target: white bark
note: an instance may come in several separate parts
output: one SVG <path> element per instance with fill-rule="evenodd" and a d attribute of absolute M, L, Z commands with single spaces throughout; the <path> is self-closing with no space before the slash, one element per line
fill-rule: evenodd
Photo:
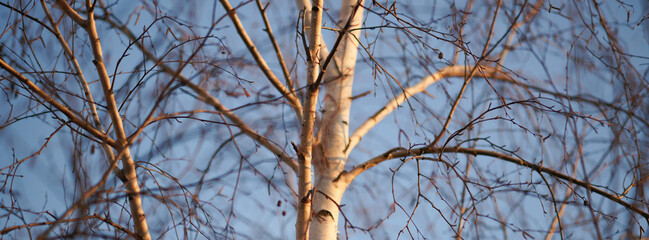
<path fill-rule="evenodd" d="M 343 0 L 338 23 L 339 30 L 344 28 L 350 20 L 349 32 L 345 32 L 338 49 L 334 49 L 336 58 L 327 68 L 339 72 L 332 77 L 326 76 L 322 83 L 325 85 L 324 110 L 318 135 L 320 140 L 314 151 L 314 165 L 316 177 L 313 205 L 313 213 L 310 230 L 310 239 L 337 239 L 340 201 L 347 186 L 343 181 L 333 181 L 343 171 L 346 161 L 346 155 L 345 151 L 349 136 L 349 115 L 351 103 L 353 79 L 358 49 L 358 41 L 360 33 L 358 29 L 362 23 L 363 14 L 362 1 L 356 0 Z"/>
<path fill-rule="evenodd" d="M 320 135 L 322 139 L 321 146 L 326 162 L 327 171 L 331 170 L 338 172 L 343 170 L 346 159 L 344 151 L 347 145 L 349 136 L 349 113 L 351 105 L 352 89 L 354 73 L 356 63 L 358 48 L 358 39 L 360 34 L 360 30 L 354 30 L 361 26 L 363 13 L 362 8 L 358 7 L 350 27 L 353 31 L 345 34 L 338 50 L 334 53 L 340 61 L 337 68 L 341 70 L 336 79 L 325 79 L 325 84 L 324 111 L 320 131 Z M 344 0 L 342 6 L 338 25 L 341 29 L 347 22 L 358 1 L 356 0 Z"/>
<path fill-rule="evenodd" d="M 338 224 L 340 212 L 339 206 L 344 192 L 348 185 L 346 182 L 340 181 L 333 182 L 335 177 L 327 176 L 319 176 L 315 183 L 316 192 L 313 201 L 313 214 L 310 229 L 310 240 L 321 239 L 328 239 L 335 240 L 338 236 Z"/>
<path fill-rule="evenodd" d="M 311 13 L 312 5 L 309 0 L 296 0 L 297 4 L 299 10 L 304 10 L 304 26 L 310 26 L 311 22 Z M 332 79 L 339 75 L 340 75 L 337 67 L 339 62 L 338 56 L 334 56 L 334 61 L 329 65 L 333 65 L 324 73 L 324 80 Z M 329 55 L 329 50 L 326 43 L 322 39 L 320 42 L 320 56 L 325 57 Z"/>
<path fill-rule="evenodd" d="M 296 226 L 296 239 L 305 240 L 309 240 L 309 229 L 312 211 L 313 185 L 313 170 L 312 166 L 314 138 L 314 131 L 316 115 L 316 111 L 319 89 L 316 83 L 317 76 L 319 75 L 320 63 L 321 33 L 323 4 L 322 0 L 315 0 L 312 7 L 311 25 L 309 30 L 310 36 L 308 55 L 308 72 L 306 88 L 306 96 L 304 102 L 304 117 L 301 125 L 300 146 L 298 152 L 298 206 Z"/>

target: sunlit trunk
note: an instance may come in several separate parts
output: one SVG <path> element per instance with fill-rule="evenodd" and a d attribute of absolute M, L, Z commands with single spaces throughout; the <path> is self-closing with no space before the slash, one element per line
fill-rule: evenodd
<path fill-rule="evenodd" d="M 328 176 L 320 176 L 315 182 L 315 186 L 316 192 L 313 201 L 313 215 L 311 220 L 310 233 L 310 239 L 337 239 L 339 217 L 340 213 L 339 208 L 342 197 L 347 185 L 341 181 L 337 182 L 334 182 L 332 177 Z"/>
<path fill-rule="evenodd" d="M 333 76 L 329 74 L 322 80 L 325 87 L 324 106 L 318 137 L 320 141 L 314 150 L 314 167 L 316 176 L 310 235 L 310 239 L 336 239 L 339 215 L 339 204 L 347 184 L 340 182 L 335 182 L 335 178 L 344 170 L 346 159 L 346 149 L 349 139 L 349 118 L 351 103 L 353 79 L 358 49 L 358 37 L 361 31 L 357 29 L 361 26 L 363 15 L 363 8 L 358 6 L 363 2 L 356 0 L 343 0 L 337 28 L 342 29 L 348 29 L 338 47 L 330 52 L 335 51 L 337 61 L 332 61 L 326 68 L 340 73 Z M 335 44 L 329 46 L 336 48 Z"/>

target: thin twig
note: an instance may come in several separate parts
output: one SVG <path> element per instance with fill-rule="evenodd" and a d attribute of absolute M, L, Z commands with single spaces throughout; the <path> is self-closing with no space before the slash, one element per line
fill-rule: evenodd
<path fill-rule="evenodd" d="M 198 99 L 210 105 L 220 112 L 238 128 L 247 135 L 265 147 L 279 158 L 283 162 L 287 164 L 294 172 L 297 172 L 297 162 L 292 158 L 282 149 L 272 142 L 255 131 L 234 113 L 213 96 L 205 89 L 192 82 L 185 76 L 173 69 L 167 65 L 144 46 L 126 26 L 118 24 L 109 18 L 105 18 L 104 21 L 108 22 L 111 26 L 125 34 L 130 40 L 135 42 L 136 46 L 143 52 L 147 59 L 157 64 L 162 71 L 172 76 L 175 76 L 178 81 L 191 89 L 198 95 Z"/>
<path fill-rule="evenodd" d="M 29 88 L 31 92 L 36 94 L 46 102 L 50 104 L 55 108 L 60 111 L 69 118 L 69 120 L 85 130 L 95 137 L 101 142 L 105 142 L 110 145 L 114 147 L 118 147 L 119 145 L 116 141 L 112 139 L 102 132 L 93 127 L 90 123 L 80 118 L 74 113 L 69 109 L 62 104 L 53 99 L 50 95 L 46 93 L 42 90 L 30 80 L 12 67 L 0 58 L 0 67 L 15 77 Z"/>
<path fill-rule="evenodd" d="M 429 146 L 410 150 L 402 149 L 392 149 L 361 164 L 348 171 L 342 173 L 336 178 L 340 181 L 350 182 L 361 173 L 387 160 L 400 158 L 408 156 L 416 156 L 426 154 L 461 153 L 475 155 L 489 156 L 522 166 L 538 172 L 542 172 L 576 185 L 586 188 L 614 202 L 619 204 L 633 212 L 634 212 L 649 220 L 649 213 L 618 198 L 616 194 L 610 193 L 589 183 L 570 176 L 553 169 L 545 167 L 539 164 L 535 164 L 513 156 L 494 151 L 473 148 L 453 147 L 440 148 Z"/>
<path fill-rule="evenodd" d="M 228 0 L 220 0 L 221 4 L 223 5 L 235 27 L 239 35 L 249 51 L 252 55 L 256 62 L 259 67 L 266 76 L 273 86 L 288 100 L 295 112 L 299 122 L 303 118 L 302 113 L 302 105 L 298 99 L 294 92 L 289 92 L 286 88 L 279 80 L 272 71 L 264 59 L 261 55 L 252 41 L 249 37 L 246 31 L 238 17 L 235 10 L 230 4 Z"/>
<path fill-rule="evenodd" d="M 291 93 L 295 93 L 294 84 L 290 77 L 290 73 L 286 65 L 283 55 L 276 38 L 273 33 L 271 26 L 266 13 L 267 8 L 269 3 L 264 7 L 261 2 L 261 0 L 256 0 L 257 6 L 259 10 L 263 20 L 266 27 L 266 31 L 276 53 L 277 58 L 285 78 L 287 87 Z"/>
<path fill-rule="evenodd" d="M 58 27 L 58 25 L 54 20 L 44 0 L 41 0 L 41 4 L 49 22 L 52 26 L 52 30 L 68 59 L 74 67 L 76 73 L 75 75 L 81 85 L 86 97 L 95 128 L 101 132 L 106 133 L 101 123 L 101 121 L 98 115 L 96 105 L 89 86 L 85 78 L 80 65 L 76 57 L 62 35 Z M 101 145 L 109 165 L 114 161 L 116 161 L 112 148 L 106 143 L 102 142 Z M 122 182 L 126 182 L 126 179 L 119 168 L 115 168 L 114 173 Z"/>

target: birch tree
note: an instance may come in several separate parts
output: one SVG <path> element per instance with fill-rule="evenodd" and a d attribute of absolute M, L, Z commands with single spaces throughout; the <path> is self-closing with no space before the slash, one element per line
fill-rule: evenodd
<path fill-rule="evenodd" d="M 646 198 L 648 127 L 649 6 L 643 1 L 438 1 L 301 0 L 289 1 L 125 1 L 9 0 L 0 3 L 4 23 L 0 39 L 1 95 L 0 122 L 0 177 L 1 234 L 10 238 L 259 239 L 402 239 L 645 238 L 649 215 Z"/>

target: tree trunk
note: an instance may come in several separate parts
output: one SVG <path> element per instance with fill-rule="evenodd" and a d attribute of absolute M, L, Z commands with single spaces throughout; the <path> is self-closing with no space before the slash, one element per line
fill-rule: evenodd
<path fill-rule="evenodd" d="M 340 73 L 330 78 L 328 73 L 322 81 L 325 85 L 324 108 L 318 136 L 320 140 L 314 149 L 315 187 L 310 232 L 310 239 L 336 239 L 341 200 L 348 183 L 334 180 L 344 169 L 347 158 L 346 149 L 349 139 L 349 118 L 351 103 L 353 79 L 358 49 L 358 42 L 363 14 L 362 1 L 356 0 L 343 0 L 337 28 L 344 30 L 340 45 L 332 45 L 332 53 L 336 56 L 329 66 L 321 67 Z"/>
<path fill-rule="evenodd" d="M 342 181 L 334 182 L 335 176 L 320 176 L 315 183 L 315 193 L 313 201 L 313 214 L 311 222 L 310 239 L 337 239 L 339 214 L 340 214 L 339 208 L 342 197 L 345 190 L 348 185 Z"/>

